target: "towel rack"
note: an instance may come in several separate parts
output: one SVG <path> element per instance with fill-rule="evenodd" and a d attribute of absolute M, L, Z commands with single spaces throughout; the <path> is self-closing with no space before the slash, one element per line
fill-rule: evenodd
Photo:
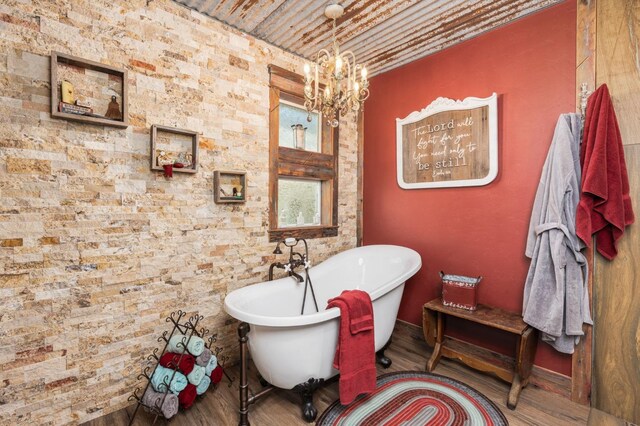
<path fill-rule="evenodd" d="M 160 343 L 164 343 L 163 349 L 154 348 L 151 354 L 147 356 L 148 365 L 143 370 L 137 377 L 137 379 L 147 383 L 135 388 L 132 394 L 127 400 L 137 403 L 132 415 L 129 416 L 129 421 L 128 426 L 132 425 L 140 406 L 146 408 L 154 417 L 153 424 L 160 417 L 164 418 L 161 409 L 164 399 L 160 402 L 160 406 L 148 406 L 142 402 L 143 397 L 150 384 L 153 373 L 159 364 L 160 357 L 166 352 L 172 336 L 175 334 L 184 334 L 186 338 L 176 344 L 184 348 L 184 350 L 177 363 L 178 364 L 187 351 L 186 348 L 191 338 L 195 336 L 204 339 L 207 334 L 209 334 L 209 330 L 203 327 L 198 330 L 198 323 L 205 318 L 201 315 L 195 314 L 183 323 L 182 321 L 186 314 L 183 310 L 174 311 L 166 318 L 166 322 L 173 325 L 170 331 L 166 330 L 156 339 Z M 205 347 L 211 351 L 216 357 L 219 364 L 223 367 L 229 357 L 221 354 L 224 348 L 214 345 L 217 341 L 218 334 L 216 333 L 206 339 Z M 170 379 L 166 377 L 163 380 L 166 387 L 165 397 L 176 373 L 175 369 Z M 223 373 L 229 381 L 230 388 L 235 378 L 230 377 L 225 368 L 222 369 Z"/>

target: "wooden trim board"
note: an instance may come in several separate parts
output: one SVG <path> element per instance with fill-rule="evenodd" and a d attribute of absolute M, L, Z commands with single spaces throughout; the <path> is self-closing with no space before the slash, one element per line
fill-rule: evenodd
<path fill-rule="evenodd" d="M 634 424 L 628 422 L 606 413 L 602 411 L 596 409 L 592 407 L 590 410 L 589 415 L 587 426 L 634 426 Z"/>
<path fill-rule="evenodd" d="M 598 0 L 586 1 L 577 1 L 576 48 L 576 111 L 581 113 L 581 84 L 586 84 L 587 89 L 590 93 L 595 89 L 596 79 L 595 71 L 596 63 L 596 4 Z M 583 325 L 584 336 L 576 346 L 572 359 L 571 394 L 571 400 L 585 405 L 590 403 L 592 380 L 592 340 L 593 326 Z M 592 298 L 593 294 L 593 273 L 594 257 L 593 250 L 587 249 L 585 253 L 589 270 L 588 281 L 588 288 L 591 311 L 593 312 Z"/>
<path fill-rule="evenodd" d="M 300 104 L 304 103 L 304 77 L 274 65 L 269 65 L 270 81 L 269 149 L 269 242 L 276 242 L 288 237 L 303 238 L 314 238 L 333 237 L 338 235 L 339 147 L 339 127 L 333 128 L 326 124 L 322 118 L 319 123 L 321 131 L 321 153 L 284 147 L 279 145 L 279 106 L 282 100 Z M 321 182 L 321 225 L 314 226 L 279 227 L 278 218 L 278 182 L 280 177 L 312 180 Z"/>

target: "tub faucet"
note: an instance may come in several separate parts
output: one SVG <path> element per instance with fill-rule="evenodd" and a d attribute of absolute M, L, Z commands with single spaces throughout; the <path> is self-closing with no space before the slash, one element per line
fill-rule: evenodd
<path fill-rule="evenodd" d="M 305 270 L 308 266 L 308 247 L 305 239 L 287 238 L 285 240 L 279 241 L 273 253 L 276 254 L 282 254 L 280 247 L 281 243 L 290 248 L 289 255 L 289 259 L 288 263 L 275 262 L 270 265 L 269 270 L 269 281 L 273 280 L 273 274 L 274 268 L 283 269 L 287 272 L 289 276 L 295 277 L 300 282 L 304 282 L 305 280 L 301 275 L 295 272 L 295 269 L 302 266 Z M 303 242 L 305 247 L 305 255 L 293 251 L 293 249 L 299 242 Z"/>
<path fill-rule="evenodd" d="M 289 264 L 284 264 L 280 262 L 275 262 L 270 265 L 269 270 L 269 281 L 273 281 L 273 274 L 274 268 L 283 269 L 288 272 L 290 276 L 294 276 L 301 282 L 303 281 L 302 277 L 298 274 L 293 271 L 292 270 Z"/>
<path fill-rule="evenodd" d="M 289 248 L 289 258 L 288 263 L 275 262 L 270 265 L 269 270 L 269 281 L 273 280 L 273 272 L 274 268 L 284 269 L 288 275 L 297 279 L 299 283 L 305 282 L 305 285 L 300 315 L 304 315 L 305 304 L 307 296 L 307 290 L 310 289 L 316 311 L 319 312 L 317 301 L 309 273 L 310 265 L 308 254 L 308 246 L 306 240 L 294 238 L 290 237 L 278 242 L 272 254 L 283 254 L 279 246 L 282 244 Z M 292 251 L 301 241 L 304 245 L 304 254 Z M 303 267 L 306 272 L 305 278 L 294 271 L 299 267 Z"/>

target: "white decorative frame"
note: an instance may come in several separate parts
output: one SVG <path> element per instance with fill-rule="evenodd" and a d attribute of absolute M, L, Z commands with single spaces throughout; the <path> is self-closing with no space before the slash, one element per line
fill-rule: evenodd
<path fill-rule="evenodd" d="M 480 186 L 490 184 L 498 175 L 498 144 L 497 113 L 497 99 L 498 95 L 494 92 L 491 96 L 484 98 L 468 97 L 463 100 L 456 100 L 440 97 L 420 111 L 414 111 L 404 118 L 396 118 L 396 131 L 397 181 L 399 186 L 404 189 L 414 189 L 446 187 Z M 404 181 L 403 174 L 403 153 L 402 126 L 413 123 L 440 112 L 472 109 L 488 106 L 489 146 L 489 173 L 482 179 L 469 179 L 433 182 L 425 182 L 409 183 Z"/>

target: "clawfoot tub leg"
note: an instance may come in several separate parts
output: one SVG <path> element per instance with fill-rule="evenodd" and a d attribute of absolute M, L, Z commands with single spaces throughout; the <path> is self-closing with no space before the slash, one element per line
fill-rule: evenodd
<path fill-rule="evenodd" d="M 388 348 L 391 343 L 391 337 L 388 342 L 378 351 L 376 353 L 376 362 L 381 365 L 385 369 L 390 367 L 392 364 L 392 360 L 385 356 L 384 351 Z"/>
<path fill-rule="evenodd" d="M 241 363 L 239 391 L 239 426 L 251 426 L 248 419 L 249 397 L 248 393 L 247 358 L 247 348 L 248 334 L 250 330 L 250 327 L 248 323 L 243 322 L 238 325 L 238 334 L 240 346 L 240 359 Z"/>
<path fill-rule="evenodd" d="M 258 378 L 259 382 L 263 388 L 264 387 L 270 386 L 270 384 L 267 380 L 262 377 L 262 375 L 258 374 Z"/>
<path fill-rule="evenodd" d="M 314 421 L 317 416 L 317 410 L 313 404 L 313 392 L 324 384 L 324 379 L 320 379 L 310 378 L 307 382 L 296 385 L 293 390 L 301 395 L 302 401 L 302 418 L 309 423 Z"/>

